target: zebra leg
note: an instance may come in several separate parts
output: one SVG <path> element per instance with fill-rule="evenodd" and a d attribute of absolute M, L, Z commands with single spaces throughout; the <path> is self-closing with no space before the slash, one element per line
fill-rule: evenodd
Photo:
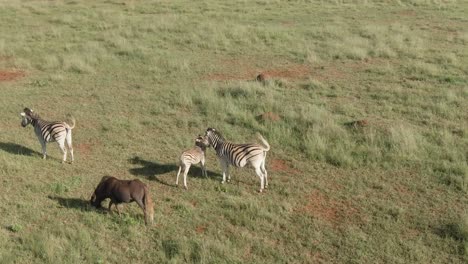
<path fill-rule="evenodd" d="M 223 178 L 222 183 L 223 185 L 226 181 L 226 174 L 229 174 L 229 166 L 227 162 L 223 160 L 221 160 L 221 164 L 223 171 Z"/>
<path fill-rule="evenodd" d="M 260 180 L 260 188 L 259 192 L 262 192 L 264 188 L 264 176 L 260 167 L 260 166 L 256 167 L 255 168 L 256 174 L 259 176 Z"/>
<path fill-rule="evenodd" d="M 46 151 L 46 142 L 45 142 L 42 140 L 40 140 L 41 145 L 42 149 L 43 159 L 46 159 L 47 154 Z"/>
<path fill-rule="evenodd" d="M 66 149 L 64 140 L 60 140 L 62 141 L 58 141 L 58 143 L 63 155 L 62 163 L 65 163 L 66 161 L 67 153 L 67 149 Z"/>
<path fill-rule="evenodd" d="M 178 181 L 179 177 L 182 167 L 182 165 L 180 165 L 178 171 L 176 179 L 176 183 L 174 184 L 178 185 Z"/>
<path fill-rule="evenodd" d="M 187 191 L 188 188 L 187 187 L 187 175 L 191 165 L 189 164 L 185 166 L 184 175 L 184 187 Z"/>
<path fill-rule="evenodd" d="M 205 161 L 203 158 L 201 161 L 202 175 L 202 176 L 207 177 L 207 174 L 205 165 Z"/>

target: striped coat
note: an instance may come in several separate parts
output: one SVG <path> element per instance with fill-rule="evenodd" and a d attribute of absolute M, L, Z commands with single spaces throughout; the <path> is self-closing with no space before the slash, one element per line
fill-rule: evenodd
<path fill-rule="evenodd" d="M 215 150 L 223 170 L 223 179 L 222 183 L 226 182 L 226 174 L 229 182 L 230 180 L 229 169 L 229 165 L 237 167 L 243 167 L 250 163 L 253 166 L 257 175 L 260 179 L 260 192 L 262 192 L 264 188 L 268 188 L 268 176 L 265 167 L 266 156 L 270 148 L 269 143 L 259 134 L 257 134 L 258 138 L 261 140 L 262 144 L 251 143 L 247 144 L 237 144 L 226 141 L 216 129 L 212 128 L 208 128 L 205 135 L 208 139 L 209 143 Z"/>
<path fill-rule="evenodd" d="M 72 124 L 71 126 L 64 122 L 54 122 L 46 121 L 42 119 L 32 110 L 26 107 L 21 114 L 22 118 L 21 126 L 25 127 L 30 124 L 34 127 L 35 133 L 42 147 L 43 158 L 46 159 L 47 154 L 46 151 L 46 143 L 56 141 L 61 149 L 63 156 L 62 162 L 66 162 L 67 152 L 67 148 L 64 146 L 66 141 L 71 157 L 71 163 L 74 159 L 72 143 L 72 135 L 71 131 L 75 126 L 75 121 L 72 117 Z"/>
<path fill-rule="evenodd" d="M 176 181 L 176 185 L 178 185 L 178 180 L 181 172 L 183 168 L 184 172 L 184 188 L 187 189 L 187 180 L 186 182 L 188 172 L 192 164 L 196 164 L 201 163 L 202 172 L 203 176 L 207 176 L 205 164 L 205 153 L 206 149 L 209 145 L 207 138 L 199 135 L 195 140 L 195 146 L 192 148 L 183 152 L 180 157 L 179 162 L 179 169 L 177 175 Z"/>

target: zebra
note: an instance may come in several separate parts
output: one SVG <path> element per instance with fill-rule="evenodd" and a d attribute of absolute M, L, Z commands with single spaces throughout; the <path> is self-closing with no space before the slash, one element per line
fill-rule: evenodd
<path fill-rule="evenodd" d="M 186 179 L 187 179 L 187 175 L 191 165 L 201 163 L 202 172 L 202 176 L 207 177 L 207 174 L 205 164 L 205 154 L 206 148 L 210 146 L 207 138 L 200 135 L 195 139 L 195 146 L 192 148 L 183 152 L 180 157 L 179 165 L 179 169 L 177 175 L 176 181 L 176 185 L 178 185 L 178 180 L 182 169 L 184 169 L 184 188 L 188 190 Z"/>
<path fill-rule="evenodd" d="M 254 168 L 257 175 L 260 179 L 260 192 L 262 192 L 264 188 L 268 188 L 268 181 L 267 172 L 265 168 L 266 152 L 270 150 L 270 146 L 266 140 L 257 132 L 257 137 L 261 140 L 262 144 L 257 144 L 253 143 L 247 144 L 236 144 L 226 141 L 216 129 L 212 128 L 207 128 L 205 135 L 208 139 L 209 143 L 215 150 L 223 170 L 223 178 L 222 183 L 226 183 L 226 173 L 228 176 L 228 183 L 230 180 L 229 169 L 229 165 L 232 165 L 236 167 L 243 167 L 248 164 L 251 164 Z"/>
<path fill-rule="evenodd" d="M 34 127 L 35 134 L 38 138 L 42 148 L 43 159 L 46 159 L 46 143 L 51 142 L 57 141 L 61 150 L 63 154 L 63 158 L 62 163 L 66 162 L 67 153 L 67 149 L 65 146 L 65 142 L 66 140 L 71 156 L 71 163 L 73 163 L 74 159 L 72 144 L 72 130 L 75 126 L 75 120 L 73 117 L 71 118 L 72 124 L 71 126 L 64 122 L 51 122 L 43 120 L 37 113 L 33 112 L 33 110 L 28 108 L 24 108 L 24 112 L 21 113 L 22 119 L 21 126 L 25 127 L 30 124 Z"/>

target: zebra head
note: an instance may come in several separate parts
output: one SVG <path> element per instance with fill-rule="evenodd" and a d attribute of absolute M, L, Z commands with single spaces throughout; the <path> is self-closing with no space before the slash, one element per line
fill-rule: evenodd
<path fill-rule="evenodd" d="M 222 136 L 216 129 L 212 128 L 208 128 L 206 131 L 205 136 L 208 140 L 209 144 L 214 148 L 216 149 L 219 144 L 224 141 L 224 138 Z"/>
<path fill-rule="evenodd" d="M 198 136 L 195 140 L 195 145 L 201 147 L 203 149 L 204 149 L 210 146 L 210 144 L 209 140 L 207 136 L 203 136 L 199 135 Z"/>
<path fill-rule="evenodd" d="M 21 112 L 20 115 L 22 116 L 22 120 L 21 123 L 22 127 L 26 127 L 28 125 L 32 122 L 32 117 L 31 119 L 30 113 L 33 111 L 28 108 L 25 108 L 25 112 Z M 26 109 L 28 110 L 30 111 L 26 111 Z"/>
<path fill-rule="evenodd" d="M 33 121 L 38 119 L 40 118 L 39 115 L 34 112 L 33 111 L 33 110 L 28 108 L 24 108 L 23 112 L 19 114 L 22 116 L 22 120 L 21 124 L 24 128 L 25 127 L 31 123 L 34 125 L 34 123 Z"/>

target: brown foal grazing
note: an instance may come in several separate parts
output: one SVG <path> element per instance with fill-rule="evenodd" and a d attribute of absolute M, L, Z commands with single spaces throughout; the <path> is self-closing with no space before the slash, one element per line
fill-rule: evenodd
<path fill-rule="evenodd" d="M 104 176 L 96 188 L 90 200 L 91 204 L 97 208 L 101 208 L 101 202 L 109 197 L 111 200 L 109 204 L 109 212 L 114 203 L 120 215 L 120 210 L 117 204 L 124 203 L 129 203 L 135 201 L 143 210 L 145 218 L 145 224 L 152 223 L 154 218 L 154 213 L 153 204 L 147 185 L 137 179 L 133 180 L 120 180 L 111 176 Z"/>

